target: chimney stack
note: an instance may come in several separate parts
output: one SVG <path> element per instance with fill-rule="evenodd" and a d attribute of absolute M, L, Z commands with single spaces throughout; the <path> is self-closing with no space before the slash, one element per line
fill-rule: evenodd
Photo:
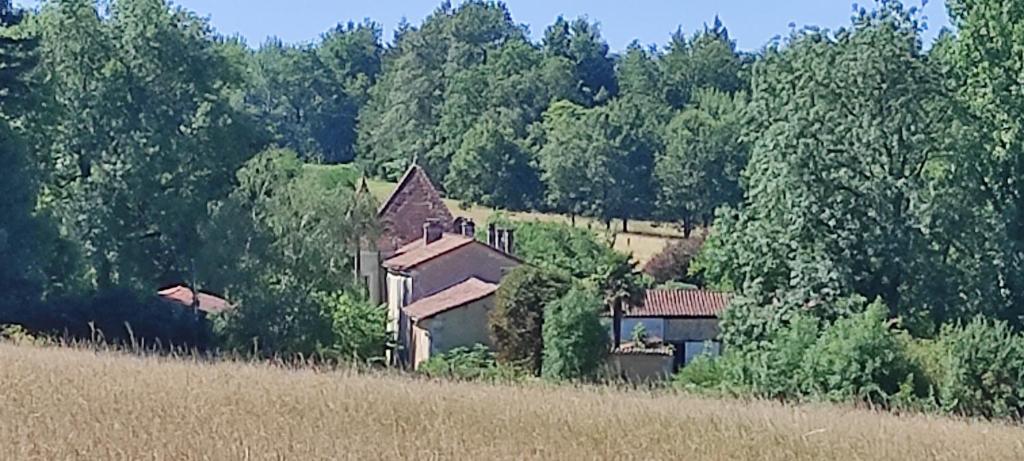
<path fill-rule="evenodd" d="M 440 222 L 436 220 L 429 220 L 423 224 L 424 245 L 428 245 L 439 240 L 442 236 L 444 229 Z"/>
<path fill-rule="evenodd" d="M 461 224 L 461 233 L 465 236 L 472 238 L 475 236 L 475 223 L 470 219 L 464 219 Z"/>
<path fill-rule="evenodd" d="M 509 228 L 504 230 L 503 251 L 507 254 L 512 255 L 514 252 L 514 229 Z"/>

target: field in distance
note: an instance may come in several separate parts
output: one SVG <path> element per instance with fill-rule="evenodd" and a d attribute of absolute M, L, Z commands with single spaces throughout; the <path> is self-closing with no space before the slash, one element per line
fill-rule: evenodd
<path fill-rule="evenodd" d="M 633 254 L 634 258 L 642 264 L 648 261 L 665 247 L 671 240 L 683 238 L 681 231 L 674 224 L 648 221 L 629 221 L 629 233 L 616 232 L 614 247 L 621 252 Z M 354 167 L 348 164 L 340 165 L 307 165 L 307 169 L 330 181 L 346 181 L 354 184 L 358 179 L 360 174 Z M 468 217 L 479 223 L 485 223 L 496 211 L 490 208 L 476 205 L 464 206 L 457 200 L 446 199 L 445 203 L 454 215 Z M 529 221 L 533 220 L 563 222 L 568 224 L 570 220 L 568 216 L 557 214 L 526 212 L 517 213 L 505 212 L 506 217 L 514 220 Z M 383 202 L 396 187 L 395 183 L 370 179 L 368 187 L 377 200 Z M 576 218 L 577 226 L 590 228 L 600 231 L 605 230 L 605 225 L 588 218 Z M 614 221 L 613 230 L 621 230 L 621 221 Z"/>
<path fill-rule="evenodd" d="M 900 417 L 831 406 L 784 406 L 763 402 L 716 401 L 665 393 L 540 385 L 509 386 L 425 381 L 395 374 L 325 373 L 237 363 L 206 364 L 188 360 L 144 358 L 122 354 L 61 348 L 40 348 L 0 344 L 0 460 L 107 459 L 201 460 L 320 459 L 672 459 L 793 460 L 803 459 L 998 460 L 1024 459 L 1024 429 L 1005 425 L 919 416 Z"/>

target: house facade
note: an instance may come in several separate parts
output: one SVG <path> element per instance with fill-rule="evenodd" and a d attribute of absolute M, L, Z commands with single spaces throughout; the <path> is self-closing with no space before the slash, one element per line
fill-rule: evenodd
<path fill-rule="evenodd" d="M 620 329 L 623 338 L 632 338 L 634 331 L 644 331 L 643 345 L 634 340 L 625 341 L 615 347 L 612 353 L 612 364 L 626 377 L 656 378 L 659 374 L 663 377 L 690 363 L 696 358 L 705 354 L 716 356 L 721 353 L 720 328 L 720 316 L 731 300 L 727 294 L 703 290 L 667 289 L 654 289 L 645 291 L 642 303 L 625 310 L 622 315 Z"/>
<path fill-rule="evenodd" d="M 475 239 L 475 223 L 464 218 L 455 219 L 422 169 L 415 165 L 406 172 L 396 189 L 377 212 L 383 232 L 373 245 L 360 250 L 356 266 L 356 274 L 366 286 L 371 302 L 387 305 L 389 328 L 398 347 L 389 354 L 389 361 L 395 365 L 415 368 L 432 356 L 457 347 L 491 343 L 488 320 L 498 286 L 506 273 L 522 262 L 512 255 L 513 231 L 489 227 L 486 243 Z"/>

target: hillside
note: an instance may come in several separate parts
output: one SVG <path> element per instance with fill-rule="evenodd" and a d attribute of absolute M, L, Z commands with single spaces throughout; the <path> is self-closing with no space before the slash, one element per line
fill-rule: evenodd
<path fill-rule="evenodd" d="M 648 221 L 629 221 L 629 232 L 624 233 L 620 231 L 621 221 L 613 223 L 613 230 L 616 230 L 614 247 L 620 251 L 632 254 L 636 260 L 642 264 L 661 251 L 670 240 L 683 238 L 677 227 L 670 224 Z M 307 165 L 307 169 L 319 175 L 326 181 L 345 181 L 355 185 L 361 175 L 350 163 L 340 165 Z M 491 208 L 475 205 L 465 205 L 456 200 L 445 199 L 446 204 L 456 216 L 467 216 L 479 223 L 484 223 L 498 211 Z M 511 219 L 527 221 L 531 220 L 550 221 L 570 223 L 569 217 L 564 215 L 532 212 L 513 212 L 501 211 L 503 215 Z M 369 189 L 378 201 L 384 201 L 396 187 L 395 183 L 370 179 L 368 183 Z M 599 231 L 604 231 L 605 225 L 588 218 L 577 218 L 577 226 L 587 227 Z"/>
<path fill-rule="evenodd" d="M 64 349 L 38 349 L 0 343 L 0 459 L 37 460 L 60 459 L 470 459 L 885 459 L 1021 459 L 1024 455 L 1024 429 L 927 417 L 903 417 L 830 407 L 785 407 L 768 403 L 703 400 L 684 396 L 547 386 L 514 387 L 415 380 L 399 376 L 290 371 L 264 365 L 210 364 Z"/>

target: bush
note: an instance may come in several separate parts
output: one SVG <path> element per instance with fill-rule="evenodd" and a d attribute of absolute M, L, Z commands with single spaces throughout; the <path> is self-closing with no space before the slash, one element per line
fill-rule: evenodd
<path fill-rule="evenodd" d="M 576 279 L 587 278 L 597 272 L 617 252 L 609 245 L 598 240 L 598 235 L 591 231 L 555 222 L 514 222 L 498 216 L 491 221 L 503 227 L 515 228 L 515 251 L 518 256 L 528 263 L 542 269 L 563 274 Z M 477 232 L 480 239 L 486 239 L 487 228 L 479 228 Z"/>
<path fill-rule="evenodd" d="M 920 361 L 908 351 L 909 335 L 892 330 L 892 322 L 888 320 L 886 307 L 878 300 L 857 313 L 843 316 L 830 323 L 823 322 L 817 316 L 802 312 L 791 312 L 785 321 L 769 315 L 773 307 L 757 308 L 745 301 L 732 307 L 761 320 L 759 328 L 753 330 L 751 322 L 728 323 L 727 328 L 733 328 L 724 356 L 716 361 L 715 366 L 691 371 L 685 369 L 677 379 L 680 385 L 703 388 L 710 385 L 733 392 L 752 394 L 759 397 L 785 399 L 823 399 L 833 401 L 858 401 L 887 406 L 893 405 L 923 407 L 930 390 Z M 863 302 L 862 298 L 844 298 L 836 301 L 836 310 L 843 310 Z M 726 317 L 735 317 L 739 311 L 732 311 Z"/>
<path fill-rule="evenodd" d="M 497 353 L 497 360 L 502 364 L 528 370 L 536 376 L 540 374 L 544 346 L 542 333 L 546 306 L 561 296 L 565 291 L 569 282 L 557 273 L 524 265 L 513 269 L 503 280 L 496 294 L 496 304 L 490 315 L 489 325 Z"/>
<path fill-rule="evenodd" d="M 17 322 L 34 334 L 78 340 L 93 341 L 132 346 L 138 345 L 167 347 L 171 346 L 204 349 L 212 346 L 212 335 L 210 323 L 203 315 L 183 306 L 161 300 L 155 294 L 141 295 L 127 289 L 115 288 L 94 293 L 51 300 Z"/>
<path fill-rule="evenodd" d="M 862 313 L 838 320 L 826 329 L 813 347 L 806 351 L 806 386 L 809 394 L 835 401 L 861 401 L 884 405 L 888 405 L 892 399 L 903 390 L 907 382 L 914 379 L 915 371 L 899 337 L 891 328 L 887 318 L 888 310 L 880 300 L 874 302 Z"/>
<path fill-rule="evenodd" d="M 720 359 L 706 355 L 698 357 L 681 369 L 673 378 L 673 386 L 679 389 L 694 392 L 709 392 L 724 391 L 726 382 L 724 362 Z"/>
<path fill-rule="evenodd" d="M 522 378 L 523 373 L 515 368 L 503 366 L 497 363 L 492 352 L 484 345 L 478 344 L 471 347 L 459 347 L 444 353 L 433 356 L 419 366 L 418 371 L 430 377 L 463 380 L 517 380 Z"/>
<path fill-rule="evenodd" d="M 385 350 L 390 340 L 390 336 L 386 330 L 387 320 L 387 312 L 384 307 L 373 305 L 364 300 L 344 292 L 320 295 L 319 301 L 331 319 L 334 341 L 322 351 L 323 355 L 331 358 L 370 362 L 383 360 Z"/>
<path fill-rule="evenodd" d="M 690 274 L 690 265 L 699 252 L 703 243 L 703 239 L 697 238 L 692 238 L 672 242 L 644 265 L 643 271 L 652 277 L 656 283 L 661 284 L 673 282 L 701 285 L 700 276 Z"/>
<path fill-rule="evenodd" d="M 603 304 L 601 298 L 591 290 L 575 287 L 564 296 L 551 304 L 545 312 L 543 335 L 544 342 L 542 376 L 554 380 L 579 379 L 589 379 L 595 377 L 605 360 L 608 350 L 608 331 L 599 319 Z"/>
<path fill-rule="evenodd" d="M 962 416 L 980 416 L 988 418 L 1011 417 L 1021 419 L 1024 415 L 1024 337 L 1011 331 L 1005 322 L 995 321 L 978 318 L 966 325 L 948 326 L 943 329 L 939 339 L 944 355 L 941 375 L 938 379 L 940 404 L 943 410 Z"/>

